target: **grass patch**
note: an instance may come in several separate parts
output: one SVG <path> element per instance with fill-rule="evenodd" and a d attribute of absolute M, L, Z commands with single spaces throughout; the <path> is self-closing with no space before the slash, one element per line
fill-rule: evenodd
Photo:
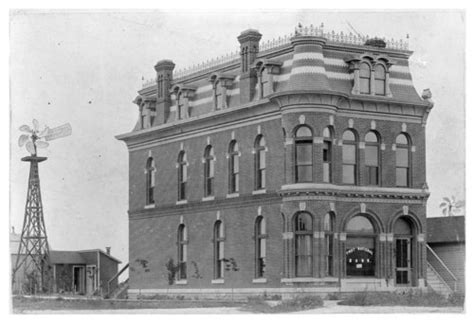
<path fill-rule="evenodd" d="M 254 313 L 284 313 L 307 310 L 322 307 L 323 305 L 323 301 L 321 297 L 317 296 L 298 296 L 294 298 L 286 300 L 279 301 L 275 306 L 271 306 L 263 297 L 250 297 L 249 302 L 245 305 L 243 309 Z"/>
<path fill-rule="evenodd" d="M 430 307 L 440 307 L 459 306 L 463 306 L 464 302 L 464 297 L 458 295 L 446 298 L 445 296 L 434 292 L 424 292 L 411 290 L 405 293 L 385 292 L 364 292 L 354 293 L 338 303 L 338 305 L 361 306 L 407 306 Z"/>
<path fill-rule="evenodd" d="M 54 299 L 34 298 L 16 296 L 12 298 L 12 307 L 14 313 L 22 313 L 29 310 L 37 311 L 46 310 L 104 310 L 127 309 L 148 309 L 171 308 L 198 308 L 221 307 L 234 307 L 242 305 L 228 301 L 202 301 L 180 300 L 176 299 L 168 300 L 148 300 L 138 301 L 91 299 L 68 299 L 58 298 Z"/>

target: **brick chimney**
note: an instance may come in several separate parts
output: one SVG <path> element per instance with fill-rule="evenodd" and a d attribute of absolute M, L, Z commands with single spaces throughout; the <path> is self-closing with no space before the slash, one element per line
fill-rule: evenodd
<path fill-rule="evenodd" d="M 155 124 L 163 124 L 168 120 L 170 112 L 171 102 L 171 95 L 170 90 L 173 79 L 173 71 L 175 64 L 170 60 L 160 60 L 154 67 L 157 73 L 157 87 L 156 110 L 156 119 Z"/>
<path fill-rule="evenodd" d="M 240 44 L 241 65 L 240 86 L 240 103 L 243 104 L 250 102 L 253 98 L 255 93 L 255 88 L 257 81 L 256 71 L 250 68 L 256 58 L 259 51 L 259 42 L 262 36 L 256 29 L 249 29 L 244 31 L 237 37 Z"/>
<path fill-rule="evenodd" d="M 109 255 L 110 255 L 111 249 L 111 247 L 107 246 L 109 247 L 105 247 L 106 251 L 106 254 Z"/>

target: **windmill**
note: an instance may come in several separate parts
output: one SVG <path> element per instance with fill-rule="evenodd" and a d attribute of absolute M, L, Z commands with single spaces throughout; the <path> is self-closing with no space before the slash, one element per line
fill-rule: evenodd
<path fill-rule="evenodd" d="M 19 147 L 25 146 L 27 150 L 31 155 L 22 158 L 21 160 L 30 163 L 30 169 L 23 227 L 15 263 L 12 274 L 12 284 L 15 289 L 15 279 L 21 277 L 23 282 L 22 286 L 17 286 L 19 291 L 29 293 L 46 292 L 51 291 L 52 276 L 50 263 L 48 242 L 44 220 L 38 169 L 38 163 L 45 161 L 48 158 L 37 156 L 37 148 L 47 148 L 49 145 L 48 141 L 68 136 L 73 132 L 69 123 L 51 129 L 47 127 L 40 131 L 38 121 L 34 119 L 32 128 L 27 125 L 21 125 L 20 130 L 25 133 L 19 137 Z"/>

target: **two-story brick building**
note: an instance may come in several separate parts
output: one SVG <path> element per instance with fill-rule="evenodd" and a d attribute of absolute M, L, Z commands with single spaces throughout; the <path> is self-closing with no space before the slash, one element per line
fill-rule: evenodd
<path fill-rule="evenodd" d="M 176 72 L 172 60 L 161 60 L 155 66 L 157 80 L 145 85 L 134 102 L 139 106 L 138 122 L 133 131 L 119 136 L 127 145 L 129 152 L 129 223 L 130 295 L 167 293 L 196 294 L 220 297 L 231 292 L 242 295 L 368 290 L 392 290 L 396 288 L 425 287 L 426 267 L 425 243 L 427 186 L 425 172 L 425 126 L 428 114 L 433 105 L 427 90 L 421 99 L 413 86 L 408 61 L 411 53 L 403 41 L 390 41 L 326 32 L 320 27 L 297 28 L 291 36 L 260 44 L 261 34 L 255 30 L 246 30 L 237 37 L 241 47 L 238 53 L 192 69 Z M 177 266 L 175 281 L 171 286 L 169 279 L 171 259 Z M 239 270 L 230 264 L 233 257 Z"/>

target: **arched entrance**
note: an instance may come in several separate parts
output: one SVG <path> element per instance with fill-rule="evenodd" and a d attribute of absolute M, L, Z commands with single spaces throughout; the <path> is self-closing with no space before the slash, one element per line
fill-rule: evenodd
<path fill-rule="evenodd" d="M 395 283 L 399 286 L 409 286 L 413 285 L 414 265 L 413 261 L 414 247 L 413 241 L 414 233 L 412 222 L 408 217 L 401 217 L 396 220 L 393 231 L 394 231 L 395 252 Z"/>
<path fill-rule="evenodd" d="M 362 214 L 352 217 L 346 225 L 345 229 L 347 236 L 345 255 L 346 259 L 346 277 L 374 277 L 376 272 L 376 231 L 373 224 L 369 218 Z"/>

